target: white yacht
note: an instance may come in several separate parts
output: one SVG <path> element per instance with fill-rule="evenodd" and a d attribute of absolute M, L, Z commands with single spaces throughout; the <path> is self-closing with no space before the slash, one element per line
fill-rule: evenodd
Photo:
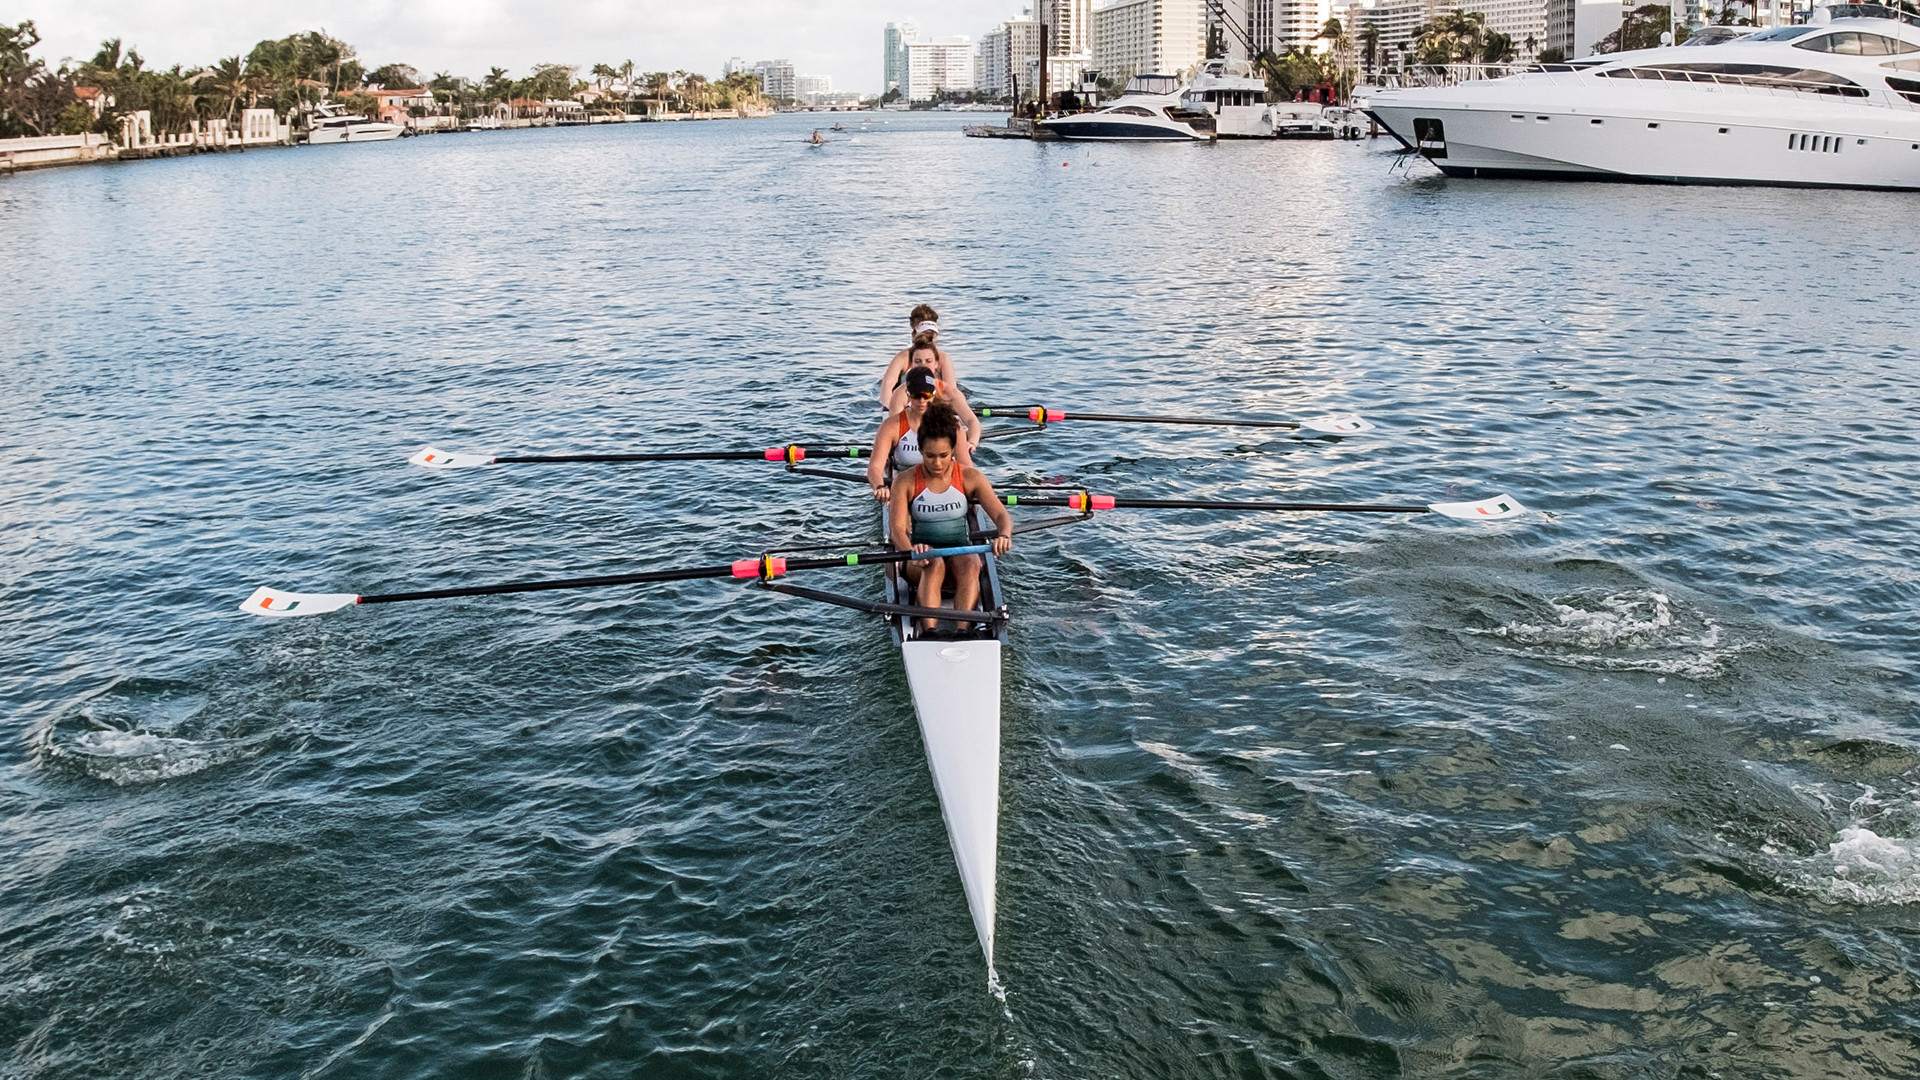
<path fill-rule="evenodd" d="M 1040 126 L 1063 138 L 1074 140 L 1140 141 L 1209 141 L 1215 139 L 1215 124 L 1212 114 L 1187 110 L 1182 105 L 1180 80 L 1176 75 L 1134 75 L 1121 97 L 1105 107 L 1089 112 L 1056 116 L 1042 121 Z"/>
<path fill-rule="evenodd" d="M 1253 76 L 1249 65 L 1242 61 L 1210 58 L 1205 63 L 1181 96 L 1182 109 L 1191 112 L 1204 112 L 1214 116 L 1218 138 L 1271 138 L 1275 133 L 1273 110 L 1267 103 L 1268 88 L 1264 80 Z"/>
<path fill-rule="evenodd" d="M 1806 24 L 1777 27 L 1721 40 L 1590 57 L 1564 65 L 1543 65 L 1522 74 L 1440 88 L 1382 89 L 1372 94 L 1367 110 L 1403 144 L 1418 151 L 1449 175 L 1651 180 L 1672 182 L 1920 189 L 1920 17 L 1875 4 L 1816 8 Z"/>
<path fill-rule="evenodd" d="M 399 137 L 405 129 L 399 125 L 370 119 L 364 116 L 347 113 L 341 105 L 329 103 L 318 106 L 307 137 L 308 143 L 315 145 L 337 143 L 383 141 Z"/>
<path fill-rule="evenodd" d="M 1272 123 L 1276 137 L 1291 139 L 1334 139 L 1337 133 L 1336 125 L 1328 115 L 1326 107 L 1319 103 L 1311 102 L 1285 102 L 1272 105 Z"/>

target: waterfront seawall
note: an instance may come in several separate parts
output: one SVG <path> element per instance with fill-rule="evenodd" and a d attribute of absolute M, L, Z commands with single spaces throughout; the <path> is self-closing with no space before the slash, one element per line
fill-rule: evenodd
<path fill-rule="evenodd" d="M 0 174 L 22 169 L 39 168 L 112 160 L 118 155 L 118 148 L 106 136 L 94 133 L 61 135 L 0 140 Z"/>

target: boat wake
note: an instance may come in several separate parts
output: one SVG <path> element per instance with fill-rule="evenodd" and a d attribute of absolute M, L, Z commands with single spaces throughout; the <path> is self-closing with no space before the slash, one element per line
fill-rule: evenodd
<path fill-rule="evenodd" d="M 1519 617 L 1490 628 L 1467 630 L 1472 634 L 1497 641 L 1522 654 L 1561 665 L 1601 671 L 1635 671 L 1705 680 L 1723 675 L 1727 660 L 1751 647 L 1750 643 L 1731 642 L 1722 625 L 1710 616 L 1675 602 L 1668 594 L 1648 587 L 1620 591 L 1586 590 L 1530 603 L 1534 609 Z"/>
<path fill-rule="evenodd" d="M 1920 902 L 1920 797 L 1920 791 L 1891 796 L 1866 785 L 1860 795 L 1846 804 L 1847 823 L 1838 830 L 1826 851 L 1783 861 L 1775 873 L 1787 889 L 1830 904 L 1865 907 L 1896 906 Z M 1823 801 L 1831 801 L 1823 792 L 1808 792 Z"/>
<path fill-rule="evenodd" d="M 143 785 L 192 775 L 258 751 L 266 737 L 243 739 L 206 735 L 201 721 L 208 699 L 188 686 L 164 680 L 123 679 L 36 731 L 30 738 L 34 758 L 42 767 L 66 771 L 119 786 Z"/>

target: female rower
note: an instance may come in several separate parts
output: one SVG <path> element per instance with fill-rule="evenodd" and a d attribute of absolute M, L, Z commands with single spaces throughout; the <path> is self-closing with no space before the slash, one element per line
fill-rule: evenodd
<path fill-rule="evenodd" d="M 970 454 L 982 439 L 983 427 L 979 419 L 966 404 L 956 385 L 941 374 L 940 360 L 943 355 L 929 338 L 915 341 L 904 354 L 909 361 L 897 379 L 899 398 L 899 404 L 890 410 L 889 416 L 903 412 L 911 402 L 906 389 L 908 374 L 915 369 L 923 368 L 932 372 L 938 381 L 936 394 L 951 406 L 960 417 L 962 428 L 962 443 L 960 454 L 964 464 L 972 465 Z"/>
<path fill-rule="evenodd" d="M 937 403 L 952 408 L 939 393 L 940 385 L 929 366 L 910 367 L 904 379 L 908 405 L 883 422 L 877 433 L 869 457 L 867 480 L 877 500 L 888 500 L 892 489 L 884 476 L 898 473 L 921 463 L 922 457 L 918 439 L 918 429 L 929 407 Z M 972 462 L 963 437 L 956 455 L 962 464 L 970 467 Z"/>
<path fill-rule="evenodd" d="M 894 549 L 923 552 L 933 548 L 971 545 L 970 508 L 974 502 L 984 507 L 997 529 L 990 548 L 997 557 L 1010 549 L 1013 532 L 1012 518 L 982 473 L 960 462 L 955 455 L 960 429 L 958 417 L 946 403 L 935 401 L 926 408 L 917 428 L 920 463 L 896 475 L 889 502 L 890 536 Z M 967 554 L 907 563 L 904 569 L 910 580 L 917 580 L 917 603 L 924 607 L 939 607 L 943 585 L 950 578 L 954 587 L 954 610 L 969 611 L 977 606 L 980 592 L 979 577 L 984 562 L 979 555 Z M 921 629 L 931 629 L 937 620 L 925 619 Z"/>
<path fill-rule="evenodd" d="M 921 304 L 913 309 L 909 317 L 912 344 L 893 358 L 881 379 L 879 386 L 882 406 L 889 415 L 899 412 L 905 405 L 903 389 L 905 371 L 912 366 L 928 362 L 926 354 L 930 352 L 936 372 L 961 418 L 970 447 L 979 441 L 980 424 L 960 392 L 958 379 L 951 356 L 938 347 L 937 341 L 940 330 L 937 313 L 929 305 Z"/>

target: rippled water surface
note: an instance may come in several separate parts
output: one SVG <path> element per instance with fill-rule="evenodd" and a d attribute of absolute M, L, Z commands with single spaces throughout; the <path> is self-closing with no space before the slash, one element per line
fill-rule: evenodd
<path fill-rule="evenodd" d="M 1375 144 L 1066 147 L 960 139 L 956 120 L 899 116 L 814 150 L 807 119 L 470 135 L 23 174 L 0 182 L 0 1076 L 1894 1077 L 1920 1074 L 1920 743 L 1915 562 L 1920 264 L 1911 195 L 1447 181 Z M 861 489 L 760 464 L 512 467 L 434 474 L 403 463 L 422 444 L 489 453 L 729 448 L 870 437 L 874 379 L 919 300 L 935 303 L 971 392 L 1080 410 L 1368 416 L 1368 437 L 1310 442 L 1249 430 L 1060 425 L 982 454 L 1000 480 L 1061 479 L 1124 495 L 1420 501 L 1510 492 L 1539 513 L 1490 528 L 1426 518 L 1124 513 L 1024 537 L 1002 568 L 1017 613 L 1005 686 L 997 999 L 972 935 L 897 659 L 873 617 L 704 583 L 377 607 L 274 623 L 235 613 L 253 586 L 374 592 L 723 561 L 784 544 L 872 541 Z"/>

